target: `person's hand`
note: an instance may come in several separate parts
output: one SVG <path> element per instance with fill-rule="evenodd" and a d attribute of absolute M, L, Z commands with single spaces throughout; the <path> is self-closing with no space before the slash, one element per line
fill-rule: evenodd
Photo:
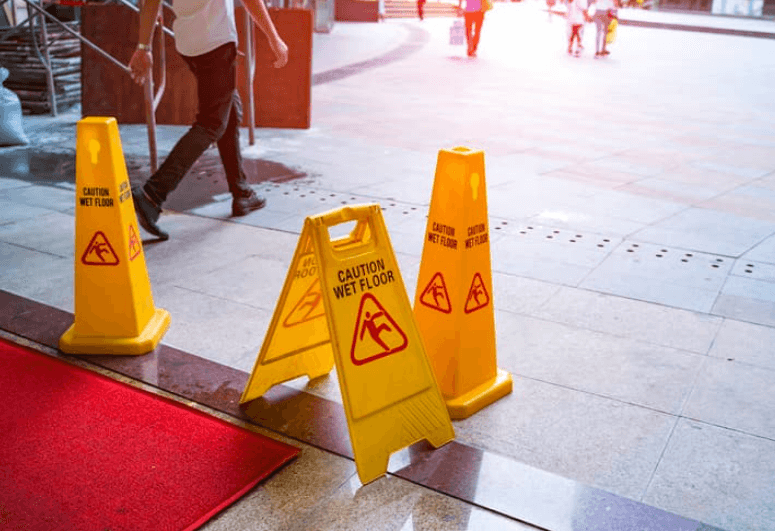
<path fill-rule="evenodd" d="M 153 62 L 152 55 L 150 50 L 144 50 L 137 48 L 133 54 L 129 64 L 132 79 L 139 85 L 144 85 L 150 73 Z"/>
<path fill-rule="evenodd" d="M 281 68 L 286 65 L 288 61 L 289 53 L 287 45 L 278 37 L 276 41 L 272 44 L 272 49 L 275 55 L 275 60 L 273 64 L 274 68 Z"/>

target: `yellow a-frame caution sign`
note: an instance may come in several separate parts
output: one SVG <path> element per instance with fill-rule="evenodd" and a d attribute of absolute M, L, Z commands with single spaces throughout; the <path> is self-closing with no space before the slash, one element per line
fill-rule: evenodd
<path fill-rule="evenodd" d="M 445 405 L 424 349 L 378 204 L 343 208 L 307 218 L 262 348 L 241 399 L 241 404 L 258 398 L 276 384 L 304 375 L 314 378 L 330 372 L 335 362 L 358 474 L 363 484 L 375 480 L 386 472 L 390 454 L 423 439 L 438 447 L 452 440 L 454 433 Z M 348 236 L 332 240 L 328 228 L 346 222 L 357 222 Z"/>

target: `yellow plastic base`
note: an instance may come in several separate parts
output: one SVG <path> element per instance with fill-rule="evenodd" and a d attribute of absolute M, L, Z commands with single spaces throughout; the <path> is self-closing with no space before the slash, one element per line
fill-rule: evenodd
<path fill-rule="evenodd" d="M 497 373 L 495 378 L 484 383 L 465 394 L 453 399 L 446 400 L 447 409 L 451 419 L 456 420 L 465 419 L 504 396 L 508 395 L 512 390 L 512 379 L 511 374 L 498 368 Z"/>
<path fill-rule="evenodd" d="M 92 336 L 77 336 L 74 331 L 75 325 L 71 326 L 61 337 L 59 343 L 59 349 L 63 352 L 70 354 L 103 355 L 141 355 L 153 351 L 170 325 L 170 315 L 166 310 L 157 308 L 146 326 L 138 336 L 130 338 L 123 338 Z"/>

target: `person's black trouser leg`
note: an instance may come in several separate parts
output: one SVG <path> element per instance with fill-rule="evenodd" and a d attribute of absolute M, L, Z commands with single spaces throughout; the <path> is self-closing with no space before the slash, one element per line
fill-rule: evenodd
<path fill-rule="evenodd" d="M 144 185 L 145 192 L 157 205 L 161 205 L 176 187 L 196 161 L 213 142 L 217 142 L 230 190 L 235 195 L 244 195 L 250 192 L 241 164 L 238 135 L 238 129 L 241 118 L 241 105 L 236 88 L 236 47 L 234 43 L 228 43 L 200 56 L 192 57 L 182 56 L 197 79 L 198 111 L 195 122 L 189 130 L 177 143 L 159 169 Z"/>

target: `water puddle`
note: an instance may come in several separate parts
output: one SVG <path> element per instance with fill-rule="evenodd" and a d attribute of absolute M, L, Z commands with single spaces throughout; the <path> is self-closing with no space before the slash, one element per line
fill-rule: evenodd
<path fill-rule="evenodd" d="M 8 177 L 39 185 L 55 185 L 59 183 L 75 183 L 75 152 L 54 153 L 42 151 L 38 148 L 22 148 L 5 151 L 0 149 L 0 177 Z M 204 154 L 195 164 L 177 188 L 169 197 L 164 206 L 172 210 L 183 211 L 213 203 L 213 197 L 229 192 L 223 168 L 218 155 Z M 255 184 L 267 182 L 286 182 L 308 177 L 307 173 L 276 162 L 258 159 L 243 159 L 243 167 L 250 183 Z M 125 160 L 130 181 L 134 183 L 144 182 L 150 174 L 150 163 L 148 158 L 127 155 Z"/>

